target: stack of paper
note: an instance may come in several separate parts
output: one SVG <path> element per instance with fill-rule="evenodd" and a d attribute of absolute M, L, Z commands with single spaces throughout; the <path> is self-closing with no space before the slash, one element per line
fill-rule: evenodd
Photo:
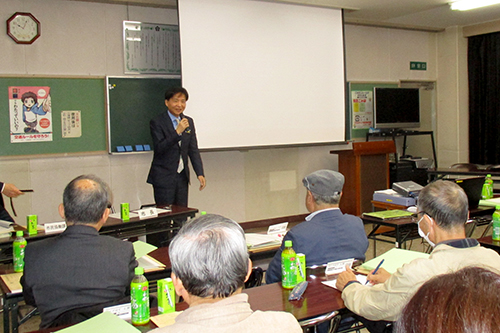
<path fill-rule="evenodd" d="M 406 210 L 386 210 L 384 211 L 380 211 L 367 213 L 363 213 L 363 216 L 367 216 L 382 219 L 392 219 L 404 217 L 409 217 L 413 215 L 412 213 Z"/>
<path fill-rule="evenodd" d="M 500 205 L 500 198 L 494 198 L 490 199 L 482 200 L 479 201 L 479 205 L 484 206 L 490 206 L 497 207 L 495 206 Z"/>
<path fill-rule="evenodd" d="M 147 254 L 157 249 L 157 247 L 148 243 L 140 241 L 133 242 L 134 249 L 138 263 L 139 267 L 144 268 L 145 272 L 148 272 L 156 270 L 163 270 L 166 266 L 162 263 L 148 255 Z"/>
<path fill-rule="evenodd" d="M 3 281 L 10 291 L 10 292 L 14 294 L 23 292 L 22 291 L 22 286 L 20 282 L 20 278 L 22 277 L 23 273 L 12 273 L 8 274 L 0 275 L 0 277 Z"/>
<path fill-rule="evenodd" d="M 384 263 L 381 267 L 391 274 L 395 273 L 397 269 L 403 265 L 403 264 L 408 263 L 415 259 L 420 258 L 428 258 L 429 254 L 421 252 L 401 249 L 397 248 L 392 248 L 392 249 L 381 255 L 362 264 L 361 268 L 369 272 L 375 269 L 382 259 L 384 259 Z"/>
<path fill-rule="evenodd" d="M 14 230 L 13 226 L 14 224 L 13 222 L 2 220 L 0 220 L 0 237 L 10 237 L 12 233 Z"/>
<path fill-rule="evenodd" d="M 245 236 L 248 249 L 249 248 L 256 248 L 270 246 L 277 246 L 281 245 L 281 238 L 277 235 L 273 235 L 253 233 L 246 233 Z"/>

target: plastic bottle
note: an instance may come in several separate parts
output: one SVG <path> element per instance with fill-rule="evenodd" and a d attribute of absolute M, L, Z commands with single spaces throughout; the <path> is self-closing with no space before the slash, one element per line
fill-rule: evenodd
<path fill-rule="evenodd" d="M 285 248 L 282 252 L 281 256 L 282 278 L 282 287 L 286 289 L 292 289 L 297 283 L 297 266 L 296 261 L 297 259 L 296 254 L 292 247 L 292 240 L 285 240 Z"/>
<path fill-rule="evenodd" d="M 135 275 L 131 283 L 131 312 L 132 310 L 131 320 L 133 325 L 144 325 L 148 324 L 150 319 L 149 296 L 149 284 L 147 280 L 144 276 L 144 269 L 141 267 L 135 267 Z"/>
<path fill-rule="evenodd" d="M 23 272 L 24 268 L 24 264 L 25 250 L 27 243 L 27 242 L 23 236 L 23 231 L 16 231 L 16 238 L 13 243 L 13 253 L 14 271 L 17 272 Z"/>
<path fill-rule="evenodd" d="M 492 174 L 487 174 L 486 178 L 485 176 L 485 181 L 483 185 L 482 192 L 482 200 L 494 198 L 493 197 L 493 181 L 491 175 Z"/>
<path fill-rule="evenodd" d="M 492 232 L 492 240 L 496 241 L 500 241 L 500 205 L 498 205 L 497 204 L 496 209 L 492 216 L 493 231 Z"/>

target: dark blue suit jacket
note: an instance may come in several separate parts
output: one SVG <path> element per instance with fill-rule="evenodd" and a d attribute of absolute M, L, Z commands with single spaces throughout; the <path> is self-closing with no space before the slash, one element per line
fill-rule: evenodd
<path fill-rule="evenodd" d="M 285 240 L 292 240 L 292 246 L 296 253 L 303 253 L 306 257 L 306 266 L 318 265 L 322 265 L 332 261 L 353 258 L 363 260 L 365 259 L 365 253 L 368 247 L 368 242 L 363 223 L 361 219 L 353 215 L 343 214 L 339 208 L 318 213 L 309 221 L 303 222 L 291 229 L 285 236 L 280 249 L 277 252 L 271 262 L 266 273 L 266 283 L 272 283 L 281 281 L 281 254 L 284 247 Z"/>
<path fill-rule="evenodd" d="M 10 221 L 14 222 L 12 218 L 5 208 L 4 203 L 3 196 L 0 192 L 0 218 L 2 220 Z M 4 183 L 0 182 L 0 191 L 3 187 Z"/>
<path fill-rule="evenodd" d="M 187 118 L 189 122 L 190 134 L 185 130 L 181 136 L 176 133 L 167 110 L 150 121 L 150 128 L 153 141 L 154 151 L 154 155 L 147 182 L 154 186 L 163 187 L 170 187 L 176 175 L 180 156 L 182 155 L 184 166 L 184 171 L 189 182 L 189 177 L 188 156 L 191 161 L 194 170 L 197 176 L 204 175 L 202 162 L 198 147 L 197 139 L 193 119 L 187 116 L 181 115 L 181 118 Z M 179 147 L 179 141 L 181 141 L 181 145 Z"/>
<path fill-rule="evenodd" d="M 132 243 L 108 236 L 99 235 L 97 230 L 91 226 L 79 225 L 74 225 L 68 227 L 61 235 L 43 240 L 29 243 L 26 248 L 24 274 L 21 279 L 23 294 L 27 304 L 37 306 L 41 316 L 41 328 L 49 327 L 58 316 L 69 310 L 93 305 L 104 304 L 108 305 L 114 301 L 120 302 L 130 294 L 130 284 L 137 264 Z"/>

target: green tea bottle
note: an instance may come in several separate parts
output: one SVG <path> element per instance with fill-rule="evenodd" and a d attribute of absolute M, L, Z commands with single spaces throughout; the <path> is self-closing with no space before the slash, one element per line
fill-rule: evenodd
<path fill-rule="evenodd" d="M 492 225 L 493 229 L 492 234 L 492 240 L 496 241 L 500 241 L 500 205 L 498 205 L 497 204 L 496 209 L 492 216 Z"/>
<path fill-rule="evenodd" d="M 27 243 L 27 242 L 23 236 L 23 231 L 16 231 L 16 238 L 13 243 L 13 255 L 14 271 L 17 272 L 23 272 L 24 268 L 24 264 L 25 250 Z"/>
<path fill-rule="evenodd" d="M 297 283 L 297 266 L 296 261 L 297 259 L 296 254 L 292 247 L 292 240 L 285 240 L 285 248 L 282 252 L 281 257 L 282 279 L 282 287 L 286 289 L 292 289 Z"/>
<path fill-rule="evenodd" d="M 150 319 L 149 296 L 149 284 L 147 280 L 144 276 L 144 269 L 141 267 L 135 267 L 135 275 L 131 283 L 131 320 L 133 325 L 143 325 L 148 324 Z"/>

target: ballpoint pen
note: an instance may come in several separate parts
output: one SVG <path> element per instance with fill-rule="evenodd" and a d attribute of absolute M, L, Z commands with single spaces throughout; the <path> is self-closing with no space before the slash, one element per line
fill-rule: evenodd
<path fill-rule="evenodd" d="M 373 272 L 372 275 L 376 274 L 379 269 L 383 263 L 385 259 L 382 259 Z M 368 279 L 365 284 L 365 285 L 369 283 Z"/>

